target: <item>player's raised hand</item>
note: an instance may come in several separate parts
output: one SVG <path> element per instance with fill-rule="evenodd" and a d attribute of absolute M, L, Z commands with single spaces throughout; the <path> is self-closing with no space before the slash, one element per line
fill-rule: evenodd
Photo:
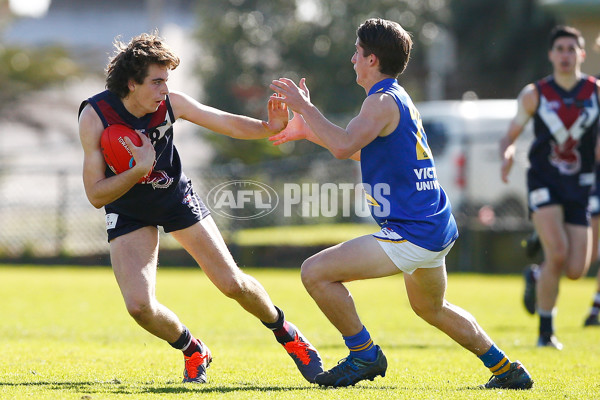
<path fill-rule="evenodd" d="M 279 145 L 287 142 L 305 139 L 315 135 L 314 134 L 302 116 L 293 112 L 293 118 L 289 122 L 286 128 L 279 133 L 270 137 L 269 136 L 269 141 L 272 141 L 274 145 Z"/>
<path fill-rule="evenodd" d="M 303 112 L 303 107 L 310 104 L 310 94 L 304 78 L 301 79 L 299 83 L 300 86 L 296 85 L 290 78 L 281 78 L 271 82 L 270 89 L 276 92 L 276 94 L 283 97 L 283 102 L 291 109 L 296 112 L 301 113 Z M 270 97 L 274 99 L 274 96 Z"/>
<path fill-rule="evenodd" d="M 270 97 L 268 104 L 268 122 L 262 122 L 263 126 L 268 130 L 273 133 L 278 133 L 282 131 L 288 125 L 289 115 L 288 108 L 286 104 L 281 100 L 283 99 L 275 94 Z"/>
<path fill-rule="evenodd" d="M 306 79 L 302 77 L 299 83 L 299 87 L 303 93 L 303 96 L 308 100 L 306 101 L 310 101 L 310 93 L 308 88 L 306 85 Z"/>
<path fill-rule="evenodd" d="M 501 178 L 504 183 L 508 183 L 509 181 L 508 177 L 513 165 L 514 159 L 514 145 L 508 147 L 502 157 L 501 174 Z"/>

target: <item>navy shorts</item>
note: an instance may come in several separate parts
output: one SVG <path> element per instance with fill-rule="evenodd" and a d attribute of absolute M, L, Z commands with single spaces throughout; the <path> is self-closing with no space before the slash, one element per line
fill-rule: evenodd
<path fill-rule="evenodd" d="M 596 217 L 600 215 L 600 167 L 596 167 L 596 179 L 594 187 L 590 194 L 588 207 L 592 217 Z"/>
<path fill-rule="evenodd" d="M 575 201 L 564 198 L 559 191 L 556 191 L 548 187 L 539 187 L 534 189 L 530 189 L 528 199 L 530 212 L 536 212 L 539 208 L 550 205 L 562 205 L 564 216 L 564 221 L 570 224 L 588 226 L 590 225 L 590 211 L 588 208 L 588 199 L 580 201 Z"/>
<path fill-rule="evenodd" d="M 118 237 L 147 226 L 162 226 L 166 233 L 187 228 L 207 217 L 211 213 L 194 190 L 190 182 L 188 182 L 183 195 L 169 201 L 170 202 L 160 204 L 160 209 L 163 212 L 153 213 L 146 218 L 139 218 L 126 214 L 122 214 L 111 212 L 106 212 L 106 226 L 109 242 Z"/>

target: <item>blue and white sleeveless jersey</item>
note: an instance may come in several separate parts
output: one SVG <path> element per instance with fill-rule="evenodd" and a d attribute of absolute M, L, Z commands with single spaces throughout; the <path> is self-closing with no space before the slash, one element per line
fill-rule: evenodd
<path fill-rule="evenodd" d="M 384 137 L 378 137 L 361 150 L 361 164 L 362 178 L 371 214 L 379 225 L 393 230 L 410 242 L 431 251 L 441 251 L 459 237 L 455 220 L 451 212 L 451 205 L 444 191 L 438 182 L 434 162 L 420 116 L 410 97 L 394 78 L 381 80 L 371 88 L 368 94 L 385 93 L 394 99 L 400 112 L 400 120 L 396 129 L 390 134 Z"/>

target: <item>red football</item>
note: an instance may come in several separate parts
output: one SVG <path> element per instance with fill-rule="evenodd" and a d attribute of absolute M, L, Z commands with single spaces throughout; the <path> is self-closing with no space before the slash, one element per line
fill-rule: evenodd
<path fill-rule="evenodd" d="M 124 137 L 129 137 L 136 146 L 141 146 L 141 140 L 134 130 L 124 125 L 114 124 L 106 128 L 102 134 L 100 143 L 102 153 L 107 164 L 115 174 L 117 174 L 129 169 L 135 165 L 135 162 L 130 151 L 127 146 Z"/>
<path fill-rule="evenodd" d="M 114 124 L 106 128 L 102 133 L 100 143 L 102 152 L 105 160 L 110 169 L 116 174 L 123 172 L 131 168 L 135 165 L 135 161 L 130 151 L 125 142 L 124 137 L 129 137 L 135 146 L 141 146 L 142 142 L 136 131 L 124 125 Z"/>

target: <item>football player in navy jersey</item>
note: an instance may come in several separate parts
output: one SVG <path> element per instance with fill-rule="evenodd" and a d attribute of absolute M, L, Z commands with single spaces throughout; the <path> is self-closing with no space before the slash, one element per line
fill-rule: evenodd
<path fill-rule="evenodd" d="M 600 236 L 600 164 L 597 164 L 596 169 L 596 180 L 594 189 L 590 198 L 590 205 L 592 232 L 592 253 L 591 262 L 598 262 L 598 251 Z M 596 277 L 596 289 L 589 312 L 584 322 L 584 326 L 588 327 L 593 326 L 597 327 L 600 326 L 599 313 L 600 315 L 600 269 L 599 267 Z M 596 51 L 600 51 L 600 35 L 596 38 L 595 49 Z M 595 77 L 600 78 L 600 74 Z"/>
<path fill-rule="evenodd" d="M 504 182 L 508 182 L 508 176 L 514 159 L 515 141 L 522 132 L 526 123 L 533 117 L 535 138 L 529 151 L 530 168 L 527 173 L 530 215 L 541 242 L 545 259 L 539 268 L 532 268 L 526 271 L 525 305 L 529 312 L 539 314 L 538 346 L 562 349 L 563 345 L 556 338 L 553 320 L 555 313 L 561 275 L 565 274 L 570 279 L 578 279 L 586 274 L 589 267 L 592 244 L 588 200 L 595 177 L 595 165 L 599 110 L 599 83 L 595 78 L 581 73 L 581 65 L 585 58 L 584 41 L 580 32 L 572 27 L 556 26 L 550 34 L 548 57 L 553 69 L 552 75 L 525 86 L 518 96 L 518 110 L 500 144 L 500 154 L 503 161 L 501 175 Z"/>
<path fill-rule="evenodd" d="M 416 314 L 480 358 L 493 374 L 484 388 L 528 389 L 534 384 L 529 374 L 519 361 L 512 362 L 494 343 L 468 312 L 445 300 L 447 277 L 444 258 L 459 235 L 446 194 L 437 181 L 435 166 L 419 114 L 409 96 L 396 79 L 404 70 L 409 58 L 412 45 L 411 37 L 398 23 L 381 19 L 369 19 L 358 28 L 354 54 L 351 59 L 358 83 L 367 94 L 359 113 L 345 129 L 332 123 L 312 104 L 305 80 L 301 79 L 298 85 L 287 77 L 273 81 L 271 87 L 295 113 L 287 128 L 270 139 L 277 145 L 292 140 L 307 139 L 325 147 L 337 158 L 360 160 L 363 180 L 373 217 L 381 227 L 381 232 L 360 237 L 329 248 L 307 259 L 302 265 L 301 276 L 306 289 L 332 324 L 339 330 L 350 354 L 336 366 L 314 378 L 317 384 L 334 387 L 354 385 L 359 381 L 385 375 L 387 367 L 386 357 L 359 318 L 353 299 L 344 282 L 388 276 L 403 272 L 406 290 L 411 305 Z"/>
<path fill-rule="evenodd" d="M 241 139 L 262 139 L 281 131 L 289 121 L 287 107 L 276 99 L 269 100 L 267 122 L 218 110 L 202 104 L 182 93 L 170 92 L 167 85 L 170 72 L 179 65 L 179 59 L 157 34 L 141 34 L 126 44 L 116 41 L 117 52 L 108 64 L 106 84 L 107 90 L 92 97 L 82 103 L 79 113 L 79 133 L 84 153 L 83 180 L 87 197 L 95 208 L 104 207 L 112 267 L 129 313 L 140 326 L 183 352 L 185 362 L 184 382 L 204 383 L 212 355 L 205 343 L 192 335 L 173 312 L 156 299 L 155 290 L 159 243 L 158 225 L 171 234 L 196 261 L 216 287 L 227 296 L 233 299 L 273 331 L 277 340 L 293 359 L 303 376 L 310 382 L 323 370 L 319 354 L 294 325 L 285 320 L 283 312 L 274 305 L 261 284 L 238 268 L 209 212 L 194 190 L 191 182 L 183 172 L 174 142 L 173 125 L 179 119 L 187 120 L 218 133 Z M 135 160 L 135 167 L 116 175 L 106 166 L 100 147 L 100 138 L 104 129 L 111 124 L 123 124 L 137 131 L 142 141 L 142 146 L 136 147 L 129 138 L 124 138 Z M 201 293 L 192 293 L 191 303 L 205 307 Z"/>
<path fill-rule="evenodd" d="M 591 248 L 591 261 L 594 262 L 598 261 L 598 250 L 600 235 L 600 164 L 597 164 L 596 169 L 596 177 L 595 186 L 589 200 L 589 209 L 591 216 L 592 237 Z M 600 268 L 596 275 L 596 292 L 593 298 L 589 312 L 584 321 L 584 327 L 596 326 L 600 326 L 599 316 L 600 312 Z"/>

